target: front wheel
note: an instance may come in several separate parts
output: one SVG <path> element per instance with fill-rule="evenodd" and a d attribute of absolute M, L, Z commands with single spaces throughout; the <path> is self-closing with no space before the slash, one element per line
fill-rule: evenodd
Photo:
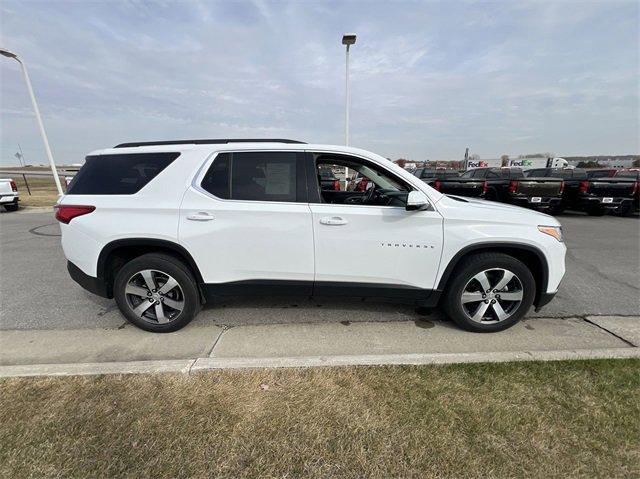
<path fill-rule="evenodd" d="M 196 282 L 189 268 L 179 260 L 171 256 L 155 253 L 151 253 L 136 258 L 125 264 L 117 273 L 114 284 L 114 296 L 119 309 L 128 321 L 142 329 L 153 332 L 172 332 L 184 327 L 195 317 L 201 306 Z"/>
<path fill-rule="evenodd" d="M 536 289 L 535 281 L 529 269 L 518 259 L 502 253 L 480 253 L 467 258 L 457 267 L 452 275 L 452 281 L 448 284 L 445 298 L 444 307 L 447 316 L 464 329 L 476 332 L 496 332 L 509 328 L 518 322 L 529 310 L 535 297 Z"/>

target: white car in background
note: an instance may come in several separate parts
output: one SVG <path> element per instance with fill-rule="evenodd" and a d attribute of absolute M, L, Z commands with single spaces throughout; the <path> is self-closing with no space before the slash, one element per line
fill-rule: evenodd
<path fill-rule="evenodd" d="M 379 155 L 351 147 L 307 144 L 290 140 L 185 140 L 172 142 L 129 143 L 91 153 L 55 209 L 71 277 L 89 291 L 115 300 L 123 315 L 134 324 L 149 331 L 166 332 L 182 328 L 197 314 L 202 304 L 229 295 L 267 295 L 344 296 L 396 298 L 426 307 L 442 306 L 448 316 L 464 329 L 481 332 L 501 331 L 518 322 L 533 305 L 539 309 L 555 296 L 565 271 L 565 247 L 559 222 L 551 216 L 509 205 L 442 195 L 419 179 Z M 364 191 L 321 189 L 321 170 L 353 169 L 374 184 Z"/>
<path fill-rule="evenodd" d="M 0 204 L 8 211 L 12 212 L 18 210 L 19 195 L 17 186 L 14 180 L 10 179 L 0 179 Z"/>

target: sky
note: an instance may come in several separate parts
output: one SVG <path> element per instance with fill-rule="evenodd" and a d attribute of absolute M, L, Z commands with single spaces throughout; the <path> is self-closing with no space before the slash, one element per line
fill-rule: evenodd
<path fill-rule="evenodd" d="M 19 53 L 28 67 L 56 162 L 64 164 L 80 162 L 89 151 L 129 141 L 240 137 L 296 139 L 312 143 L 344 144 L 345 58 L 342 33 L 357 33 L 357 43 L 351 48 L 351 98 L 350 143 L 393 159 L 462 159 L 466 147 L 483 158 L 549 151 L 561 156 L 640 153 L 640 2 L 513 1 L 497 2 L 354 2 L 185 1 L 181 2 L 18 2 L 3 0 L 0 4 L 0 46 Z M 43 163 L 47 160 L 24 82 L 17 62 L 0 56 L 0 164 L 15 164 L 19 144 L 28 163 Z"/>

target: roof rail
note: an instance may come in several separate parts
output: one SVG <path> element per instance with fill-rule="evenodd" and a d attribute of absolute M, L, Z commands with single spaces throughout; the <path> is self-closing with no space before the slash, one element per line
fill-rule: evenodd
<path fill-rule="evenodd" d="M 238 143 L 276 143 L 299 144 L 305 144 L 305 142 L 288 139 L 261 139 L 201 139 L 183 140 L 163 141 L 133 142 L 118 144 L 113 148 L 121 148 L 147 146 L 180 145 L 178 144 L 215 144 Z"/>

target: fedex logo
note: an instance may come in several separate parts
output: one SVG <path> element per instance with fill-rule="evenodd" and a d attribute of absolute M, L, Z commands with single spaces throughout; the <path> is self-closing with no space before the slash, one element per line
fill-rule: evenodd
<path fill-rule="evenodd" d="M 511 160 L 510 162 L 510 166 L 517 167 L 524 167 L 533 166 L 533 164 L 532 160 L 528 159 L 523 159 L 519 160 Z"/>
<path fill-rule="evenodd" d="M 478 161 L 469 161 L 468 163 L 468 167 L 469 169 L 474 168 L 479 168 L 488 167 L 488 163 L 486 161 L 480 160 Z"/>

